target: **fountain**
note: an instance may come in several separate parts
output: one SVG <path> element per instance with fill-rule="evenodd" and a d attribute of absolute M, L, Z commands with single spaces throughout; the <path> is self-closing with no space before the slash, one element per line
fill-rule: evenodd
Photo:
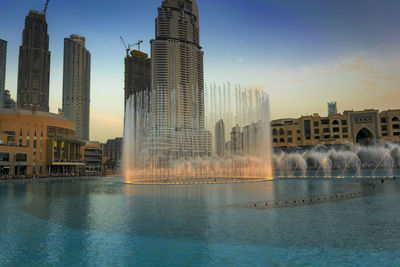
<path fill-rule="evenodd" d="M 271 158 L 272 152 L 269 120 L 269 98 L 265 91 L 236 87 L 233 94 L 229 84 L 222 89 L 211 85 L 205 92 L 205 105 L 207 110 L 205 127 L 178 127 L 179 123 L 178 99 L 177 90 L 172 90 L 169 95 L 169 103 L 176 103 L 177 105 L 172 104 L 166 118 L 168 126 L 163 125 L 160 121 L 160 115 L 155 116 L 157 108 L 152 106 L 153 100 L 156 96 L 151 93 L 141 92 L 132 95 L 126 102 L 124 128 L 123 163 L 123 173 L 127 183 L 162 184 L 217 183 L 229 182 L 260 181 L 272 178 L 272 169 Z M 211 134 L 217 122 L 222 120 L 224 124 L 222 132 L 223 140 L 231 138 L 230 142 L 222 143 L 224 154 L 217 156 L 215 152 L 216 138 L 212 138 Z M 247 141 L 242 143 L 234 138 L 243 134 Z M 192 119 L 195 125 L 201 125 L 194 114 Z M 241 134 L 240 126 L 244 127 Z M 227 130 L 232 128 L 232 132 Z"/>
<path fill-rule="evenodd" d="M 395 169 L 400 168 L 400 145 L 396 144 L 388 143 L 383 145 L 367 146 L 352 146 L 347 150 L 339 150 L 324 148 L 317 146 L 310 150 L 305 152 L 299 151 L 291 153 L 287 153 L 281 152 L 273 155 L 273 166 L 278 177 L 284 178 L 303 177 L 330 177 L 340 178 L 349 177 L 353 178 L 356 177 L 373 178 L 379 171 L 381 176 L 390 177 Z"/>
<path fill-rule="evenodd" d="M 177 90 L 172 90 L 169 95 L 169 103 L 173 103 L 168 114 L 162 114 L 170 126 L 160 125 L 160 116 L 155 119 L 153 100 L 155 96 L 150 93 L 142 92 L 133 95 L 126 101 L 123 158 L 123 173 L 127 183 L 166 183 L 173 184 L 260 181 L 272 178 L 273 169 L 276 177 L 284 178 L 303 177 L 313 178 L 320 177 L 328 178 L 359 177 L 373 177 L 378 173 L 385 176 L 390 176 L 395 168 L 400 168 L 400 145 L 390 144 L 370 146 L 356 146 L 349 143 L 346 150 L 337 150 L 320 144 L 304 152 L 300 147 L 294 152 L 272 152 L 269 112 L 269 97 L 264 90 L 242 88 L 238 86 L 233 87 L 229 84 L 221 86 L 207 85 L 204 93 L 206 114 L 203 128 L 197 114 L 192 114 L 193 124 L 201 127 L 179 127 L 179 104 Z"/>

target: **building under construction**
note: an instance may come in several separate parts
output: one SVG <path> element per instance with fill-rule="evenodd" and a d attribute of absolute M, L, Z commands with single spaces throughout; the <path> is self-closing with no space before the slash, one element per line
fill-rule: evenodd
<path fill-rule="evenodd" d="M 147 54 L 138 50 L 132 50 L 128 52 L 125 58 L 125 102 L 132 94 L 136 94 L 140 92 L 150 92 L 151 74 L 151 61 Z"/>

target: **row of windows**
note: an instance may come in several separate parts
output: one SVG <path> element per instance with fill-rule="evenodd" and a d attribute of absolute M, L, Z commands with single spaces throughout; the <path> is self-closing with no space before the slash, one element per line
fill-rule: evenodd
<path fill-rule="evenodd" d="M 382 117 L 381 119 L 381 123 L 386 123 L 387 122 L 387 118 L 386 117 Z M 396 122 L 400 121 L 398 117 L 393 117 L 392 120 L 392 122 Z"/>

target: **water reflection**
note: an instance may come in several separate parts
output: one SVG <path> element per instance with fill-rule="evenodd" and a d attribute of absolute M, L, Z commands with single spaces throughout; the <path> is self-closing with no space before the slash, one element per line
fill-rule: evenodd
<path fill-rule="evenodd" d="M 165 259 L 167 263 L 179 256 L 186 262 L 194 262 L 206 265 L 221 254 L 221 249 L 230 246 L 281 247 L 308 247 L 348 249 L 394 249 L 399 246 L 400 234 L 396 229 L 400 219 L 400 209 L 394 209 L 400 199 L 400 186 L 393 181 L 382 184 L 381 193 L 369 196 L 308 206 L 302 206 L 283 209 L 257 210 L 250 208 L 236 207 L 247 203 L 328 194 L 332 192 L 350 192 L 362 190 L 363 186 L 359 180 L 286 179 L 257 183 L 168 186 L 156 185 L 124 185 L 116 180 L 104 179 L 99 181 L 52 184 L 0 185 L 0 212 L 8 216 L 0 216 L 0 261 L 5 258 L 12 262 L 27 254 L 32 255 L 44 263 L 64 262 L 69 264 L 102 263 L 112 263 L 120 257 L 122 265 L 129 259 L 129 264 L 156 263 Z M 152 259 L 144 259 L 146 254 L 152 255 Z M 224 244 L 216 250 L 217 244 Z M 187 245 L 187 250 L 182 250 Z"/>

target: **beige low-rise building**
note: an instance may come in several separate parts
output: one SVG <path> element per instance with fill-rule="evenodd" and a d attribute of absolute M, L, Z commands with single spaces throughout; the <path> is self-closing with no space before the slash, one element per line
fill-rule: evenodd
<path fill-rule="evenodd" d="M 0 176 L 9 175 L 26 175 L 39 174 L 43 175 L 53 173 L 73 173 L 80 172 L 85 165 L 81 151 L 81 147 L 86 143 L 75 139 L 75 124 L 64 117 L 59 115 L 40 111 L 16 109 L 0 109 Z"/>
<path fill-rule="evenodd" d="M 400 110 L 388 110 L 380 112 L 375 109 L 369 109 L 362 111 L 344 111 L 343 114 L 332 114 L 326 117 L 322 117 L 318 114 L 309 115 L 295 119 L 291 118 L 274 120 L 271 123 L 273 146 L 275 148 L 287 149 L 293 147 L 311 147 L 316 145 L 337 146 L 343 146 L 350 143 L 362 145 L 367 145 L 376 143 L 393 142 L 400 142 Z"/>

